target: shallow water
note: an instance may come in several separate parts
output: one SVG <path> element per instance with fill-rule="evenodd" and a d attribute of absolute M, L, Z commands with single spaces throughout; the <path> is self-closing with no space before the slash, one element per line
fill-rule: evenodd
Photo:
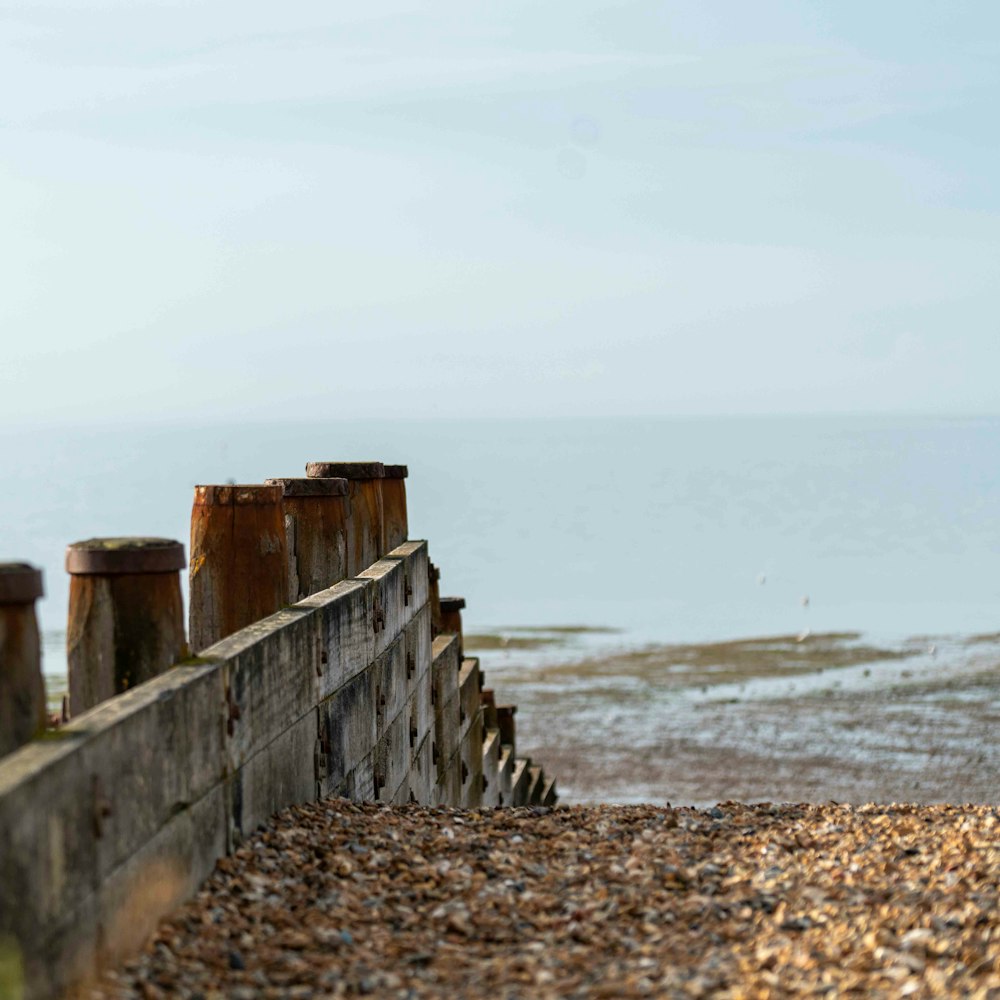
<path fill-rule="evenodd" d="M 61 561 L 66 543 L 95 535 L 161 535 L 186 541 L 193 485 L 298 474 L 309 459 L 375 457 L 409 463 L 410 536 L 429 538 L 432 558 L 442 569 L 442 592 L 466 596 L 465 630 L 495 637 L 483 654 L 490 682 L 518 704 L 525 746 L 553 765 L 569 798 L 709 800 L 729 794 L 880 796 L 906 790 L 886 782 L 893 771 L 927 770 L 939 727 L 949 758 L 933 757 L 942 776 L 956 760 L 975 780 L 921 785 L 927 794 L 985 794 L 984 771 L 961 747 L 990 741 L 982 727 L 997 704 L 992 682 L 966 683 L 972 662 L 993 665 L 997 647 L 1000 527 L 1000 420 L 903 417 L 409 421 L 348 420 L 317 424 L 16 427 L 0 430 L 0 558 L 29 559 L 45 569 L 47 597 L 39 606 L 52 700 L 65 682 L 64 628 L 68 588 Z M 857 632 L 829 662 L 785 661 L 785 677 L 768 666 L 774 650 L 714 648 L 750 636 L 808 637 L 800 652 L 813 653 L 816 635 Z M 600 626 L 608 631 L 524 631 L 524 626 Z M 832 761 L 824 771 L 801 760 Z M 738 677 L 726 658 L 738 652 Z M 721 680 L 730 687 L 700 691 Z"/>
<path fill-rule="evenodd" d="M 814 636 L 771 643 L 775 657 L 763 671 L 756 655 L 741 663 L 739 652 L 758 643 L 734 644 L 729 670 L 698 675 L 673 669 L 680 654 L 703 655 L 702 647 L 652 646 L 635 655 L 561 659 L 554 649 L 533 659 L 489 649 L 479 652 L 487 678 L 502 703 L 506 692 L 517 694 L 518 753 L 531 755 L 559 777 L 563 802 L 661 802 L 705 806 L 725 799 L 784 801 L 996 801 L 1000 751 L 992 735 L 1000 718 L 1000 642 L 971 644 L 960 638 L 940 637 L 932 644 L 923 636 L 892 647 L 859 647 L 857 640 Z M 824 666 L 803 670 L 799 645 L 821 645 Z M 871 649 L 873 657 L 857 661 L 858 648 Z"/>

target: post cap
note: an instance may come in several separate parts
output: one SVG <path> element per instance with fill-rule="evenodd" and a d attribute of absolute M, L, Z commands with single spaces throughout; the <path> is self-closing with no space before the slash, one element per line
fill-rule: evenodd
<path fill-rule="evenodd" d="M 429 561 L 428 566 L 429 581 L 436 582 L 440 580 L 440 569 L 436 565 Z"/>
<path fill-rule="evenodd" d="M 450 597 L 440 597 L 440 607 L 442 612 L 456 612 L 466 608 L 466 602 L 464 597 L 458 597 L 450 596 Z"/>
<path fill-rule="evenodd" d="M 270 478 L 265 481 L 267 485 L 277 485 L 281 487 L 285 497 L 335 497 L 349 495 L 349 484 L 346 478 Z"/>
<path fill-rule="evenodd" d="M 392 479 L 404 479 L 408 477 L 408 467 L 404 464 L 384 464 L 384 477 Z"/>
<path fill-rule="evenodd" d="M 66 570 L 74 575 L 146 574 L 175 572 L 183 569 L 186 564 L 183 545 L 177 541 L 160 538 L 125 537 L 121 538 L 94 538 L 69 544 L 66 553 Z"/>
<path fill-rule="evenodd" d="M 29 604 L 42 597 L 44 592 L 42 571 L 26 563 L 14 562 L 0 563 L 0 605 L 15 604 Z"/>
<path fill-rule="evenodd" d="M 309 462 L 306 466 L 306 475 L 310 478 L 329 478 L 340 477 L 349 480 L 361 480 L 380 479 L 385 477 L 385 468 L 383 463 L 374 461 L 364 462 Z"/>
<path fill-rule="evenodd" d="M 195 485 L 194 504 L 204 506 L 251 505 L 255 504 L 271 505 L 280 503 L 282 496 L 281 487 L 276 485 L 256 484 L 227 484 L 223 485 Z"/>

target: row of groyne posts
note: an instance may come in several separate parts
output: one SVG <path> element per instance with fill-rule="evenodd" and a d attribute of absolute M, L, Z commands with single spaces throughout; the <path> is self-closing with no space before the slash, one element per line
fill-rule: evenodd
<path fill-rule="evenodd" d="M 439 570 L 429 561 L 426 541 L 408 540 L 405 466 L 370 462 L 312 462 L 305 478 L 274 478 L 257 485 L 197 485 L 191 517 L 188 629 L 185 635 L 180 575 L 186 563 L 182 543 L 162 538 L 100 538 L 70 544 L 65 563 L 71 578 L 67 635 L 68 691 L 61 713 L 47 714 L 35 602 L 42 594 L 42 571 L 23 563 L 0 563 L 0 946 L 13 941 L 26 996 L 50 996 L 136 948 L 158 918 L 194 891 L 216 861 L 282 807 L 328 795 L 389 803 L 481 807 L 555 803 L 555 782 L 529 759 L 516 757 L 514 705 L 498 704 L 475 658 L 464 656 L 460 597 L 440 597 Z"/>

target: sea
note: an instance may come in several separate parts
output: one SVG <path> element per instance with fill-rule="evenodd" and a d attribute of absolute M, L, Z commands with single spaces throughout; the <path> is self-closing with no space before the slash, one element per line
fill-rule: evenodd
<path fill-rule="evenodd" d="M 484 636 L 484 663 L 499 680 L 581 660 L 661 647 L 678 649 L 777 635 L 796 639 L 846 633 L 876 649 L 945 648 L 1000 630 L 1000 418 L 890 415 L 658 418 L 342 420 L 205 423 L 91 424 L 81 414 L 80 421 L 0 429 L 0 560 L 28 560 L 44 570 L 46 595 L 37 607 L 44 640 L 44 669 L 54 690 L 64 683 L 68 578 L 63 565 L 66 544 L 93 536 L 162 536 L 187 542 L 193 488 L 197 483 L 260 482 L 269 477 L 302 475 L 307 461 L 370 459 L 407 464 L 410 537 L 428 539 L 431 558 L 442 569 L 441 592 L 466 597 L 465 631 Z M 567 636 L 566 641 L 529 649 L 512 667 L 509 637 L 532 635 Z M 600 728 L 601 710 L 587 724 Z M 573 686 L 572 669 L 559 682 Z"/>

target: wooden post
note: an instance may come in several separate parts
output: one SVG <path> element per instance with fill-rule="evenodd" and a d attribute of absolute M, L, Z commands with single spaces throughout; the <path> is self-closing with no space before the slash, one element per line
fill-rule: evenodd
<path fill-rule="evenodd" d="M 35 610 L 35 600 L 43 595 L 42 571 L 24 563 L 0 563 L 0 756 L 11 752 L 43 731 L 46 723 L 45 690 L 41 667 L 41 645 Z"/>
<path fill-rule="evenodd" d="M 511 747 L 511 753 L 516 755 L 516 728 L 515 715 L 518 707 L 514 705 L 496 705 L 497 722 L 500 733 L 501 745 Z"/>
<path fill-rule="evenodd" d="M 349 482 L 344 478 L 311 479 L 291 478 L 267 479 L 266 484 L 281 486 L 283 493 L 283 509 L 288 551 L 289 601 L 295 603 L 346 578 L 349 511 Z"/>
<path fill-rule="evenodd" d="M 480 702 L 483 710 L 484 726 L 486 730 L 498 729 L 498 723 L 497 708 L 493 689 L 486 688 L 482 688 L 480 692 Z"/>
<path fill-rule="evenodd" d="M 437 637 L 442 631 L 441 618 L 440 595 L 439 591 L 440 569 L 431 562 L 428 562 L 428 580 L 429 586 L 428 591 L 429 603 L 431 611 L 431 631 L 432 639 Z"/>
<path fill-rule="evenodd" d="M 67 636 L 67 649 L 70 715 L 76 715 L 161 673 L 187 654 L 179 573 L 186 565 L 182 543 L 161 538 L 101 538 L 72 543 L 66 551 L 66 570 L 71 574 Z"/>
<path fill-rule="evenodd" d="M 461 611 L 466 605 L 465 599 L 461 597 L 440 597 L 441 619 L 441 631 L 445 633 L 452 633 L 458 635 L 460 657 L 464 655 L 462 644 L 462 626 Z"/>
<path fill-rule="evenodd" d="M 405 481 L 408 475 L 407 465 L 387 464 L 384 467 L 384 478 L 382 483 L 383 503 L 383 535 L 383 552 L 390 552 L 408 539 L 407 505 L 406 500 L 406 486 Z"/>
<path fill-rule="evenodd" d="M 343 478 L 349 481 L 350 514 L 347 561 L 349 577 L 354 577 L 377 561 L 384 554 L 383 543 L 383 507 L 382 488 L 384 477 L 384 465 L 380 462 L 309 462 L 306 467 L 307 478 Z"/>
<path fill-rule="evenodd" d="M 190 595 L 190 639 L 192 648 L 197 652 L 246 626 L 275 612 L 288 603 L 288 554 L 280 485 L 200 485 L 195 487 L 191 526 Z"/>

